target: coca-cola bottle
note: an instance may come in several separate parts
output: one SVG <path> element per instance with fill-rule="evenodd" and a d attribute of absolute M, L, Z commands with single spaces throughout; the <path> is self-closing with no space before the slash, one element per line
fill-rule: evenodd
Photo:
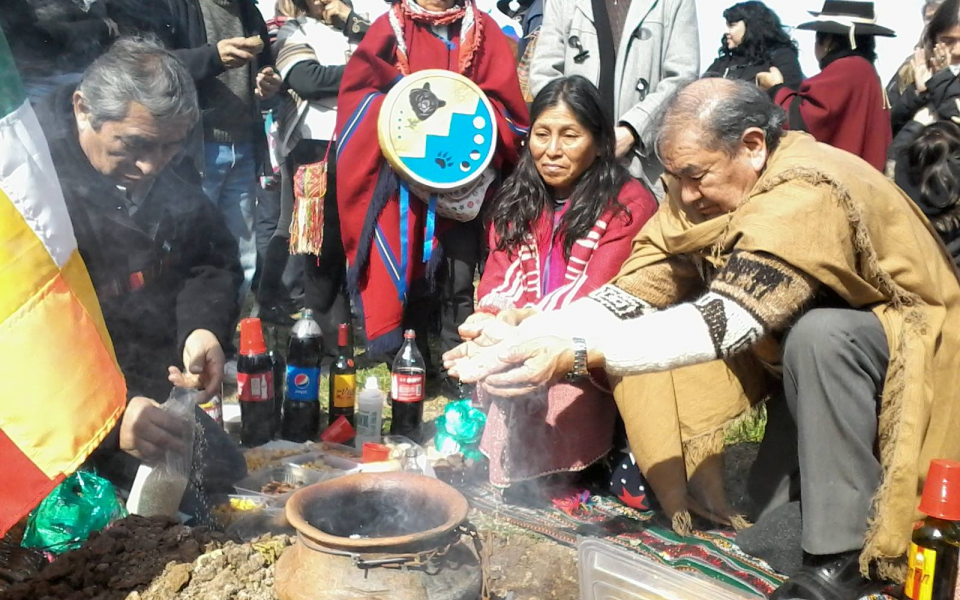
<path fill-rule="evenodd" d="M 302 317 L 291 330 L 286 361 L 286 389 L 283 406 L 281 438 L 296 442 L 303 442 L 316 439 L 319 432 L 320 417 L 319 388 L 320 371 L 322 352 L 322 330 L 314 319 L 312 310 L 304 310 Z"/>
<path fill-rule="evenodd" d="M 238 400 L 241 408 L 241 443 L 248 447 L 261 445 L 271 441 L 273 434 L 274 397 L 273 374 L 273 365 L 264 342 L 262 326 L 259 318 L 247 318 L 240 321 L 240 348 L 237 367 Z"/>
<path fill-rule="evenodd" d="M 405 436 L 418 443 L 422 442 L 423 405 L 425 394 L 425 363 L 416 343 L 416 335 L 414 330 L 407 330 L 404 334 L 404 342 L 393 363 L 391 374 L 391 397 L 392 413 L 391 434 Z"/>

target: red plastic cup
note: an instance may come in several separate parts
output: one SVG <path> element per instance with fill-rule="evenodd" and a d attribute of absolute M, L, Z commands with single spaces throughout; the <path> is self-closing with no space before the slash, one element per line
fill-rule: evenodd
<path fill-rule="evenodd" d="M 931 461 L 919 508 L 921 512 L 932 517 L 950 521 L 960 521 L 960 462 L 938 459 Z"/>
<path fill-rule="evenodd" d="M 321 440 L 325 442 L 342 444 L 356 437 L 356 432 L 345 416 L 341 416 L 321 434 Z"/>
<path fill-rule="evenodd" d="M 264 340 L 260 318 L 246 318 L 240 321 L 240 354 L 248 356 L 262 354 L 266 353 L 266 346 Z"/>
<path fill-rule="evenodd" d="M 363 444 L 362 451 L 362 461 L 365 463 L 383 462 L 389 460 L 390 454 L 390 448 L 382 444 L 367 442 Z"/>

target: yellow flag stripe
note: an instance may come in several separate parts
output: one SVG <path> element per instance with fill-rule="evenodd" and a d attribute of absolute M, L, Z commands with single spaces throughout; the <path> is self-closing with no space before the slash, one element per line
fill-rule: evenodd
<path fill-rule="evenodd" d="M 76 469 L 115 425 L 125 405 L 126 392 L 88 275 L 78 253 L 74 251 L 60 273 L 51 255 L 5 194 L 0 192 L 0 334 L 0 364 L 4 364 L 4 399 L 0 404 L 0 428 L 47 477 L 53 478 Z"/>
<path fill-rule="evenodd" d="M 58 275 L 59 270 L 48 252 L 33 230 L 27 226 L 23 217 L 1 188 L 0 191 L 0 292 L 0 322 L 4 321 L 19 309 L 44 285 Z"/>
<path fill-rule="evenodd" d="M 115 425 L 125 406 L 125 384 L 112 355 L 102 343 L 100 330 L 59 274 L 19 311 L 0 325 L 0 363 L 6 368 L 4 400 L 0 405 L 0 428 L 46 476 L 53 478 L 62 473 L 69 473 L 77 468 Z"/>
<path fill-rule="evenodd" d="M 78 252 L 74 252 L 61 271 L 61 276 L 75 296 L 96 328 L 102 343 L 112 360 L 118 373 L 120 372 L 120 367 L 116 360 L 114 348 L 105 324 L 97 296 L 84 263 Z"/>

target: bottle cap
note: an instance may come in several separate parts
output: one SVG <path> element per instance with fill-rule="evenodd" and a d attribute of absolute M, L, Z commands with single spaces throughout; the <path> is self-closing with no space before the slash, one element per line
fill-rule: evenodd
<path fill-rule="evenodd" d="M 407 339 L 415 339 L 416 337 L 416 333 L 413 329 L 409 329 L 404 332 L 404 338 Z"/>
<path fill-rule="evenodd" d="M 960 521 L 960 462 L 938 459 L 931 461 L 919 508 L 920 511 L 932 517 L 952 521 Z"/>
<path fill-rule="evenodd" d="M 379 384 L 378 380 L 376 376 L 368 376 L 365 382 L 364 390 L 379 390 Z"/>
<path fill-rule="evenodd" d="M 261 322 L 260 318 L 246 318 L 240 321 L 240 354 L 250 356 L 260 354 L 264 354 L 266 350 Z"/>
<path fill-rule="evenodd" d="M 345 323 L 339 325 L 338 332 L 338 345 L 341 347 L 346 347 L 349 342 L 349 325 Z"/>
<path fill-rule="evenodd" d="M 315 318 L 314 310 L 310 309 L 303 309 L 301 312 L 301 319 L 317 320 Z"/>

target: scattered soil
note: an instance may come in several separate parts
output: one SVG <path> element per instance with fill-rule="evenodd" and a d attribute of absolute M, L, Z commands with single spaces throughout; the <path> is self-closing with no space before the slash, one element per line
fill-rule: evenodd
<path fill-rule="evenodd" d="M 222 547 L 202 555 L 191 564 L 170 564 L 145 592 L 132 594 L 125 600 L 275 600 L 274 583 L 274 570 L 276 561 L 285 548 L 291 545 L 293 538 L 286 536 L 269 537 L 265 536 L 244 544 L 228 542 Z"/>
<path fill-rule="evenodd" d="M 485 539 L 485 555 L 489 557 L 487 567 L 490 590 L 495 599 L 504 600 L 511 592 L 517 600 L 576 600 L 580 598 L 576 550 L 518 529 L 498 527 L 496 531 L 484 531 L 484 527 L 480 525 L 480 533 Z"/>
<path fill-rule="evenodd" d="M 224 535 L 204 527 L 188 528 L 171 519 L 159 517 L 150 518 L 131 516 L 117 522 L 107 529 L 93 535 L 82 548 L 64 554 L 45 567 L 36 578 L 8 589 L 3 596 L 4 600 L 124 600 L 134 592 L 146 589 L 169 563 L 191 563 L 202 554 L 219 548 L 227 539 Z"/>

